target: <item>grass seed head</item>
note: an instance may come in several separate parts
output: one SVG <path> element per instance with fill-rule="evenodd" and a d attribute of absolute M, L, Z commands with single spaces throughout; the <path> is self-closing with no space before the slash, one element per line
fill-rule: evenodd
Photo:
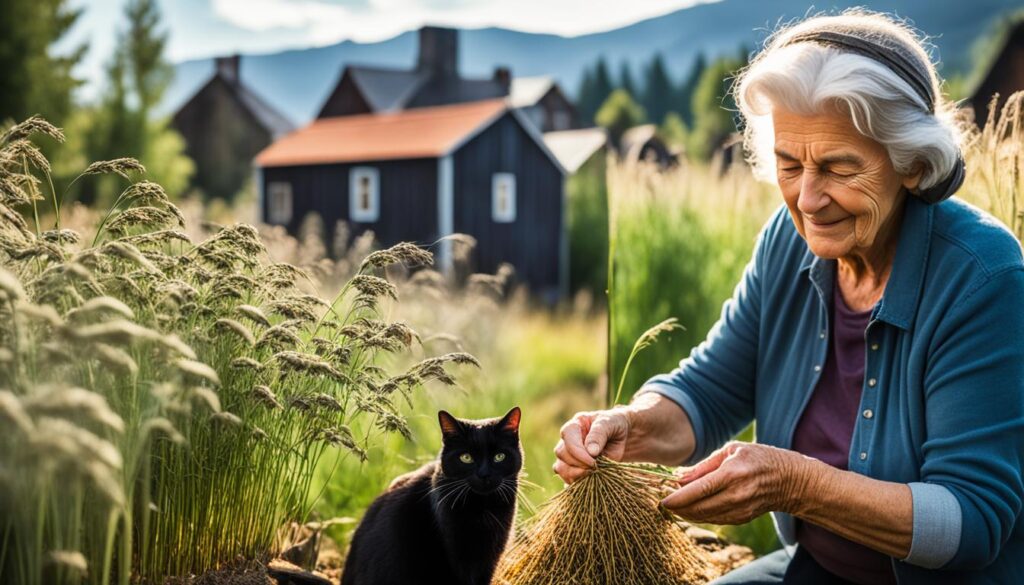
<path fill-rule="evenodd" d="M 241 323 L 235 320 L 226 318 L 220 318 L 215 321 L 214 327 L 220 330 L 230 332 L 234 334 L 242 340 L 246 345 L 251 346 L 255 345 L 256 341 L 252 332 Z"/>
<path fill-rule="evenodd" d="M 35 425 L 23 406 L 20 399 L 10 391 L 4 390 L 0 390 L 0 420 L 4 420 L 26 436 L 31 435 L 35 429 Z"/>
<path fill-rule="evenodd" d="M 68 570 L 83 576 L 87 573 L 88 563 L 85 557 L 81 552 L 69 550 L 53 550 L 48 553 L 48 563 L 59 566 L 66 570 Z"/>
<path fill-rule="evenodd" d="M 142 174 L 147 173 L 145 168 L 137 159 L 124 157 L 105 161 L 98 161 L 90 164 L 82 174 L 83 176 L 101 174 L 116 174 L 126 179 L 130 178 L 129 173 L 135 172 Z"/>
<path fill-rule="evenodd" d="M 271 409 L 276 409 L 281 410 L 283 407 L 275 395 L 269 387 L 265 385 L 256 385 L 250 392 L 251 397 L 258 402 Z"/>
<path fill-rule="evenodd" d="M 34 115 L 20 123 L 16 124 L 0 135 L 0 144 L 7 143 L 23 139 L 35 134 L 43 134 L 59 142 L 64 142 L 65 138 L 61 129 L 51 124 L 40 116 Z"/>
<path fill-rule="evenodd" d="M 105 397 L 95 392 L 75 387 L 45 387 L 37 393 L 27 397 L 22 401 L 26 411 L 37 416 L 49 416 L 70 419 L 83 419 L 105 427 L 117 432 L 123 432 L 125 427 L 122 419 L 109 405 Z"/>
<path fill-rule="evenodd" d="M 208 382 L 216 386 L 220 386 L 220 379 L 216 371 L 208 365 L 202 362 L 191 359 L 183 359 L 176 360 L 175 365 L 184 375 Z"/>
<path fill-rule="evenodd" d="M 271 323 L 261 309 L 252 305 L 244 304 L 237 306 L 235 309 L 239 314 L 265 327 L 270 327 Z"/>
<path fill-rule="evenodd" d="M 134 319 L 135 315 L 133 310 L 123 302 L 116 298 L 108 296 L 100 296 L 88 300 L 80 306 L 73 309 L 67 313 L 66 317 L 70 319 L 76 317 L 85 316 L 94 313 L 108 312 L 117 314 L 127 319 Z"/>

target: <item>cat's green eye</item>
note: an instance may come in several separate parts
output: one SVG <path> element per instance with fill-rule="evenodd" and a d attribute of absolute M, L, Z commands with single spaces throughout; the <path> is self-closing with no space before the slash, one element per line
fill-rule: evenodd
<path fill-rule="evenodd" d="M 469 464 L 473 462 L 473 458 L 471 454 L 467 453 L 462 453 L 459 458 L 462 463 Z"/>
<path fill-rule="evenodd" d="M 495 454 L 493 458 L 495 462 L 500 462 L 504 461 L 506 457 L 505 453 L 500 452 Z"/>

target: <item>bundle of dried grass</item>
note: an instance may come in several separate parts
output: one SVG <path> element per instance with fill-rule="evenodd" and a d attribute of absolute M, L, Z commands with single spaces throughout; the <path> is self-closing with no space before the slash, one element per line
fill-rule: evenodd
<path fill-rule="evenodd" d="M 668 511 L 660 507 L 659 502 L 674 484 L 671 472 L 654 467 L 620 463 L 599 457 L 596 470 L 572 484 L 549 501 L 518 537 L 499 565 L 494 583 L 500 585 L 678 585 L 703 584 L 718 576 L 721 569 L 689 537 Z"/>

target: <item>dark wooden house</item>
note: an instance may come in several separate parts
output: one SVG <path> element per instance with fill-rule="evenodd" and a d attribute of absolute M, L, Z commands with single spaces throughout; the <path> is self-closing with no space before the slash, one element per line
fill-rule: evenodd
<path fill-rule="evenodd" d="M 989 115 L 989 102 L 997 92 L 1000 97 L 999 105 L 1005 104 L 1008 97 L 1015 92 L 1024 91 L 1024 14 L 1010 26 L 1005 37 L 1005 43 L 992 60 L 986 73 L 975 88 L 969 101 L 974 110 L 976 123 L 983 127 Z"/>
<path fill-rule="evenodd" d="M 578 116 L 574 105 L 566 96 L 557 83 L 549 77 L 512 78 L 509 95 L 509 101 L 512 107 L 519 109 L 543 132 L 566 131 L 579 127 Z"/>
<path fill-rule="evenodd" d="M 184 137 L 187 155 L 195 162 L 196 170 L 191 186 L 202 190 L 206 197 L 232 198 L 252 175 L 252 159 L 258 152 L 294 128 L 287 119 L 244 84 L 239 77 L 240 56 L 217 58 L 213 77 L 175 113 L 172 119 L 172 126 Z"/>
<path fill-rule="evenodd" d="M 427 26 L 419 30 L 419 52 L 416 68 L 409 70 L 362 66 L 346 66 L 338 82 L 318 114 L 318 118 L 364 114 L 393 112 L 414 108 L 470 102 L 505 97 L 510 93 L 511 74 L 507 68 L 497 67 L 492 78 L 480 79 L 463 78 L 458 73 L 458 30 Z"/>
<path fill-rule="evenodd" d="M 477 239 L 473 270 L 492 273 L 505 261 L 515 267 L 517 279 L 545 298 L 554 299 L 565 292 L 568 260 L 563 195 L 563 169 L 534 127 L 502 98 L 451 105 L 419 108 L 390 113 L 324 117 L 274 143 L 257 156 L 262 214 L 266 223 L 282 225 L 294 233 L 308 211 L 319 213 L 328 227 L 341 220 L 349 223 L 352 236 L 371 229 L 383 246 L 406 240 L 428 245 L 449 234 L 466 233 Z M 451 266 L 450 250 L 447 241 L 436 248 L 441 267 Z"/>

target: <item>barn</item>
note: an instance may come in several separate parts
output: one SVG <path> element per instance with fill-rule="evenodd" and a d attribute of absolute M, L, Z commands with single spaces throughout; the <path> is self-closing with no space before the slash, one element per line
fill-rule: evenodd
<path fill-rule="evenodd" d="M 191 187 L 200 189 L 207 198 L 218 197 L 228 199 L 234 196 L 251 177 L 253 156 L 276 139 L 293 130 L 291 122 L 242 82 L 239 75 L 240 56 L 216 58 L 214 75 L 172 116 L 172 126 L 185 138 L 186 154 L 197 164 Z"/>
<path fill-rule="evenodd" d="M 473 270 L 492 273 L 504 262 L 513 265 L 517 279 L 542 298 L 552 301 L 563 295 L 567 289 L 568 259 L 563 188 L 565 172 L 533 125 L 503 98 L 372 114 L 324 117 L 275 142 L 256 157 L 263 220 L 295 232 L 307 212 L 318 212 L 328 227 L 346 221 L 353 236 L 372 229 L 383 246 L 409 240 L 426 246 L 451 233 L 466 233 L 477 239 Z M 441 267 L 451 266 L 449 243 L 435 247 Z"/>
<path fill-rule="evenodd" d="M 975 121 L 980 127 L 985 125 L 989 115 L 989 103 L 995 94 L 1000 95 L 999 107 L 1005 104 L 1008 97 L 1018 91 L 1024 91 L 1024 13 L 1022 13 L 1008 24 L 1005 31 L 1001 35 L 1003 43 L 988 66 L 987 70 L 975 87 L 969 101 L 975 113 Z"/>
<path fill-rule="evenodd" d="M 544 76 L 540 77 L 518 77 L 511 80 L 508 99 L 512 106 L 523 111 L 527 116 L 542 132 L 567 131 L 579 127 L 577 110 L 552 77 Z"/>

